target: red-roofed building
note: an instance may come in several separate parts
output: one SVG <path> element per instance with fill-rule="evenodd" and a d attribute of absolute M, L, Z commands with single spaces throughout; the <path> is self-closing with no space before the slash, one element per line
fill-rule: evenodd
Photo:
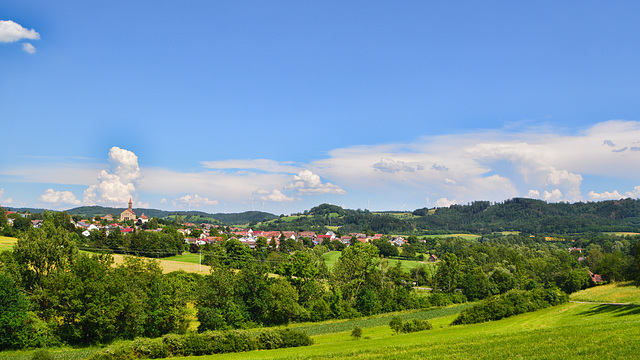
<path fill-rule="evenodd" d="M 120 215 L 120 221 L 135 220 L 136 220 L 136 214 L 133 212 L 132 207 L 132 201 L 131 198 L 128 204 L 128 209 L 125 209 Z"/>

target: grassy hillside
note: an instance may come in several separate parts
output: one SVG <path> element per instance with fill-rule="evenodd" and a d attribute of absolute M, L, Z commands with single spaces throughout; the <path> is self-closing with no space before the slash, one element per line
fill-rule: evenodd
<path fill-rule="evenodd" d="M 570 299 L 573 301 L 577 301 L 603 303 L 629 303 L 637 305 L 640 305 L 640 288 L 636 286 L 631 282 L 621 282 L 593 287 L 571 294 Z"/>
<path fill-rule="evenodd" d="M 538 358 L 544 359 L 573 358 L 597 359 L 608 358 L 635 358 L 640 351 L 640 307 L 584 304 L 571 303 L 490 323 L 461 326 L 448 326 L 454 315 L 431 320 L 434 330 L 409 334 L 394 335 L 387 325 L 363 329 L 363 339 L 353 341 L 348 331 L 314 336 L 315 346 L 199 357 L 190 357 L 189 359 L 346 359 L 461 359 Z"/>

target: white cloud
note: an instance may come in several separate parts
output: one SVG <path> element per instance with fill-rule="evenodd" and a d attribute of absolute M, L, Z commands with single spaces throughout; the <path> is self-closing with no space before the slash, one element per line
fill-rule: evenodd
<path fill-rule="evenodd" d="M 297 175 L 293 175 L 293 182 L 285 187 L 287 188 L 296 190 L 302 194 L 345 194 L 346 192 L 338 186 L 331 183 L 322 183 L 320 176 L 317 175 L 308 170 L 303 170 Z"/>
<path fill-rule="evenodd" d="M 593 191 L 588 192 L 588 196 L 591 200 L 595 201 L 610 200 L 616 200 L 628 197 L 621 195 L 616 189 L 612 192 L 606 191 L 601 193 L 597 193 Z"/>
<path fill-rule="evenodd" d="M 7 205 L 11 204 L 13 201 L 13 199 L 11 198 L 4 198 L 4 188 L 0 188 L 0 205 L 4 204 Z"/>
<path fill-rule="evenodd" d="M 34 54 L 36 53 L 36 49 L 32 44 L 28 43 L 23 43 L 23 47 L 22 45 L 24 51 L 30 54 Z"/>
<path fill-rule="evenodd" d="M 38 201 L 49 204 L 54 205 L 61 205 L 65 204 L 76 205 L 80 205 L 81 203 L 71 191 L 55 191 L 51 188 L 49 188 L 39 197 Z"/>
<path fill-rule="evenodd" d="M 135 198 L 136 189 L 134 185 L 142 179 L 137 157 L 133 152 L 117 147 L 111 147 L 109 154 L 109 161 L 111 165 L 109 171 L 103 169 L 98 176 L 99 184 L 95 184 L 86 189 L 84 193 L 84 202 L 90 204 L 99 204 L 120 206 L 125 203 L 131 198 Z"/>
<path fill-rule="evenodd" d="M 35 40 L 40 39 L 40 34 L 33 29 L 29 30 L 14 22 L 10 20 L 0 20 L 0 43 L 9 43 L 19 41 L 23 39 L 28 39 Z"/>
<path fill-rule="evenodd" d="M 450 200 L 446 198 L 441 198 L 437 200 L 436 201 L 435 206 L 438 207 L 449 207 L 452 205 L 456 204 L 457 202 L 455 199 L 451 200 Z"/>
<path fill-rule="evenodd" d="M 162 198 L 160 201 L 161 204 L 166 204 L 167 203 L 167 199 L 166 198 Z"/>
<path fill-rule="evenodd" d="M 550 192 L 545 190 L 542 195 L 542 199 L 546 201 L 555 202 L 561 201 L 565 198 L 563 194 L 560 190 L 556 188 Z"/>
<path fill-rule="evenodd" d="M 626 192 L 627 197 L 634 198 L 640 198 L 640 186 L 636 186 L 633 191 L 629 192 Z"/>
<path fill-rule="evenodd" d="M 540 192 L 538 190 L 530 189 L 525 197 L 530 198 L 539 198 L 540 196 Z"/>
<path fill-rule="evenodd" d="M 216 205 L 219 203 L 217 200 L 210 200 L 209 198 L 195 194 L 190 194 L 174 199 L 172 202 L 174 206 L 184 207 L 186 204 L 190 208 L 191 206 L 198 207 L 205 205 L 209 206 Z"/>
<path fill-rule="evenodd" d="M 265 190 L 261 190 L 257 191 L 257 194 L 259 194 L 259 199 L 263 201 L 284 202 L 289 202 L 294 201 L 294 198 L 286 195 L 279 190 L 275 189 L 274 190 L 270 192 Z"/>

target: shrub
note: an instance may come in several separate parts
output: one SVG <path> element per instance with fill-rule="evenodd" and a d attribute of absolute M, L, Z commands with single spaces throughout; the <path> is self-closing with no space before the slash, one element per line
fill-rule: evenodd
<path fill-rule="evenodd" d="M 282 348 L 289 347 L 307 346 L 313 344 L 313 339 L 311 339 L 307 333 L 303 331 L 288 329 L 280 330 L 280 335 L 282 339 Z"/>
<path fill-rule="evenodd" d="M 410 333 L 432 329 L 432 326 L 428 320 L 425 320 L 413 319 L 403 324 L 400 330 L 403 333 Z"/>
<path fill-rule="evenodd" d="M 401 330 L 402 326 L 402 319 L 398 316 L 394 316 L 389 323 L 389 325 L 396 333 L 396 334 Z"/>
<path fill-rule="evenodd" d="M 257 338 L 258 344 L 258 349 L 276 349 L 281 347 L 283 341 L 280 332 L 272 330 L 265 330 L 260 333 Z"/>
<path fill-rule="evenodd" d="M 31 358 L 33 360 L 53 360 L 54 358 L 53 354 L 47 350 L 45 349 L 41 349 L 34 352 Z"/>
<path fill-rule="evenodd" d="M 473 306 L 462 311 L 452 323 L 452 325 L 471 324 L 501 319 L 507 317 L 533 311 L 560 304 L 568 301 L 568 296 L 557 289 L 543 289 L 537 288 L 529 291 L 521 290 L 511 290 L 502 295 L 498 295 L 488 298 Z"/>
<path fill-rule="evenodd" d="M 357 326 L 352 330 L 351 335 L 352 337 L 357 340 L 358 339 L 362 336 L 362 329 L 359 327 Z"/>

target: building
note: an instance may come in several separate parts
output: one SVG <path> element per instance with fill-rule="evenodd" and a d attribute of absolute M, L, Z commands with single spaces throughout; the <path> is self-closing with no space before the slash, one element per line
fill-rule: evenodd
<path fill-rule="evenodd" d="M 134 220 L 135 222 L 136 218 L 136 214 L 133 212 L 132 207 L 132 201 L 131 198 L 128 204 L 128 209 L 124 210 L 120 215 L 120 221 Z"/>

